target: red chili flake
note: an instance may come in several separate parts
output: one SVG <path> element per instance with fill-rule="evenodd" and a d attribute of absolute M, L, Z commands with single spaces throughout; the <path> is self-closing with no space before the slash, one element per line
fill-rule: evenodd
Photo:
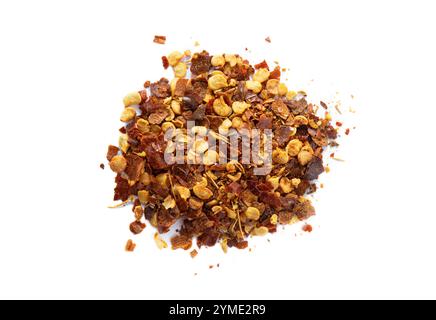
<path fill-rule="evenodd" d="M 326 103 L 322 101 L 320 101 L 321 108 L 322 106 L 324 109 L 328 109 L 328 107 Z"/>
<path fill-rule="evenodd" d="M 103 171 L 105 169 L 105 165 L 102 163 L 101 162 L 100 167 Z"/>
<path fill-rule="evenodd" d="M 271 79 L 275 79 L 280 80 L 281 74 L 280 67 L 278 66 L 276 66 L 272 72 L 270 74 L 269 78 Z"/>
<path fill-rule="evenodd" d="M 343 125 L 342 122 L 337 121 L 336 124 L 336 126 L 341 127 Z"/>
<path fill-rule="evenodd" d="M 345 134 L 348 135 L 349 135 L 350 131 L 350 130 L 348 127 L 345 131 Z"/>
<path fill-rule="evenodd" d="M 265 68 L 269 70 L 269 67 L 266 61 L 264 59 L 263 61 L 259 63 L 254 66 L 255 68 L 256 69 Z"/>
<path fill-rule="evenodd" d="M 162 62 L 164 69 L 167 69 L 169 66 L 169 62 L 167 57 L 166 56 L 162 56 Z"/>
<path fill-rule="evenodd" d="M 129 239 L 126 244 L 125 247 L 125 251 L 129 252 L 133 252 L 136 246 L 136 244 L 130 239 Z"/>
<path fill-rule="evenodd" d="M 151 82 L 148 80 L 144 82 L 143 87 L 146 88 L 150 87 Z"/>
<path fill-rule="evenodd" d="M 266 42 L 271 43 L 271 40 L 269 36 L 265 38 L 265 40 Z"/>
<path fill-rule="evenodd" d="M 191 251 L 190 254 L 191 258 L 195 258 L 198 254 L 197 249 L 196 251 L 195 249 Z"/>
<path fill-rule="evenodd" d="M 159 44 L 165 44 L 166 40 L 166 36 L 155 35 L 154 38 L 153 42 Z"/>
<path fill-rule="evenodd" d="M 334 158 L 335 157 L 335 153 L 331 153 L 330 156 L 330 158 Z"/>
<path fill-rule="evenodd" d="M 209 269 L 212 269 L 214 266 L 213 265 L 209 265 Z"/>
<path fill-rule="evenodd" d="M 310 232 L 308 233 L 312 232 L 313 228 L 310 224 L 305 224 L 304 226 L 303 224 L 302 230 L 306 232 Z"/>
<path fill-rule="evenodd" d="M 145 224 L 138 221 L 135 221 L 130 224 L 130 231 L 135 235 L 140 233 L 144 230 L 146 226 Z"/>

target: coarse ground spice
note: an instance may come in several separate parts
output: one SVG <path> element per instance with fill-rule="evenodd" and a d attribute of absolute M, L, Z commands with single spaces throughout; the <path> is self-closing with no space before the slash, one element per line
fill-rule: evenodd
<path fill-rule="evenodd" d="M 124 125 L 120 130 L 119 146 L 108 146 L 107 158 L 110 168 L 116 173 L 114 199 L 133 204 L 132 208 L 134 221 L 130 225 L 130 231 L 134 234 L 140 234 L 148 223 L 157 229 L 154 239 L 159 248 L 167 248 L 167 243 L 158 236 L 168 232 L 178 221 L 182 225 L 171 239 L 171 248 L 189 250 L 195 240 L 198 247 L 220 245 L 225 252 L 231 247 L 243 249 L 248 247 L 248 236 L 260 236 L 276 232 L 277 226 L 303 221 L 314 215 L 315 211 L 310 201 L 305 195 L 316 191 L 315 181 L 324 170 L 323 153 L 328 146 L 336 146 L 337 130 L 332 124 L 331 116 L 327 111 L 322 118 L 315 113 L 318 107 L 306 101 L 306 92 L 290 90 L 281 80 L 281 70 L 279 66 L 271 69 L 265 60 L 253 65 L 237 54 L 211 55 L 206 51 L 195 53 L 174 51 L 162 59 L 164 68 L 172 67 L 175 77 L 171 81 L 163 78 L 155 82 L 146 81 L 142 90 L 130 93 L 124 99 L 124 109 L 120 118 Z M 216 160 L 224 154 L 224 149 L 209 150 L 209 140 L 200 141 L 198 147 L 204 151 L 202 164 L 188 163 L 189 157 L 196 159 L 201 155 L 185 146 L 182 163 L 168 164 L 164 153 L 173 146 L 165 138 L 165 134 L 169 129 L 180 133 L 182 138 L 187 140 L 187 121 L 195 121 L 195 132 L 202 132 L 209 129 L 220 133 L 234 128 L 237 132 L 272 129 L 272 164 L 267 175 L 257 175 L 253 172 L 260 164 L 253 161 L 248 164 L 243 163 L 241 153 L 242 144 L 231 145 L 225 136 L 216 133 L 216 139 L 223 141 L 227 154 L 226 161 L 233 150 L 238 158 L 223 165 Z M 130 239 L 126 246 L 126 251 L 133 251 L 135 245 Z M 165 43 L 165 37 L 156 36 L 154 42 Z M 312 226 L 305 224 L 303 230 L 310 232 Z M 198 251 L 192 250 L 190 255 L 194 258 Z M 328 108 L 323 101 L 321 107 Z"/>

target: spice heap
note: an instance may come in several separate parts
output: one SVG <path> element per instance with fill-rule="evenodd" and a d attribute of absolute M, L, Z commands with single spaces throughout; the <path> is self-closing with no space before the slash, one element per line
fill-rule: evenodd
<path fill-rule="evenodd" d="M 114 199 L 133 204 L 134 221 L 130 225 L 131 233 L 138 234 L 142 232 L 147 222 L 156 228 L 155 240 L 162 249 L 167 246 L 157 233 L 167 233 L 176 222 L 181 222 L 176 235 L 171 238 L 172 249 L 190 249 L 195 238 L 198 247 L 215 245 L 219 241 L 224 251 L 229 247 L 246 248 L 248 235 L 260 236 L 277 231 L 278 224 L 287 224 L 306 219 L 314 214 L 314 208 L 304 194 L 316 191 L 315 181 L 324 170 L 322 155 L 325 148 L 329 145 L 335 146 L 337 131 L 332 125 L 330 115 L 326 113 L 324 119 L 317 116 L 318 107 L 306 101 L 305 93 L 288 90 L 285 84 L 280 81 L 281 67 L 270 68 L 265 61 L 253 66 L 237 54 L 212 55 L 204 51 L 196 54 L 175 52 L 161 58 L 164 68 L 172 67 L 175 77 L 170 81 L 164 78 L 154 83 L 146 82 L 143 90 L 129 94 L 124 99 L 124 108 L 120 120 L 126 124 L 120 130 L 119 146 L 109 146 L 107 157 L 110 167 L 116 174 Z M 245 163 L 241 160 L 243 143 L 234 145 L 230 143 L 225 133 L 231 130 L 241 131 L 246 130 L 272 130 L 272 146 L 270 156 L 272 161 L 268 173 L 264 175 L 255 174 L 255 169 L 263 163 L 255 162 Z M 189 130 L 199 133 L 208 131 L 215 132 L 215 138 L 225 142 L 226 149 L 210 149 L 208 138 L 191 144 Z M 177 140 L 184 142 L 183 162 L 169 163 L 164 155 L 175 150 L 173 142 L 166 139 L 167 132 L 177 133 Z M 236 152 L 237 159 L 230 159 L 231 152 Z M 204 160 L 200 163 L 192 162 L 199 157 Z M 194 122 L 195 126 L 189 129 L 188 122 Z M 223 155 L 227 155 L 224 162 L 219 161 Z"/>

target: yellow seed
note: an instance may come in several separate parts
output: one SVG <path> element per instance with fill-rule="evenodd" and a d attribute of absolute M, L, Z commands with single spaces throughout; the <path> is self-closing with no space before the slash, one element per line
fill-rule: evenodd
<path fill-rule="evenodd" d="M 164 240 L 160 238 L 157 232 L 154 235 L 154 239 L 157 246 L 160 250 L 168 247 L 168 245 Z"/>
<path fill-rule="evenodd" d="M 219 154 L 214 150 L 207 150 L 204 155 L 203 158 L 203 164 L 206 165 L 212 165 L 217 163 L 219 158 Z"/>
<path fill-rule="evenodd" d="M 263 236 L 267 234 L 268 234 L 269 231 L 267 227 L 263 226 L 256 228 L 253 229 L 252 234 L 256 236 Z"/>
<path fill-rule="evenodd" d="M 271 79 L 269 80 L 268 80 L 266 85 L 266 89 L 268 92 L 269 93 L 273 95 L 277 95 L 279 92 L 279 84 L 280 84 L 279 80 L 275 79 Z"/>
<path fill-rule="evenodd" d="M 265 81 L 269 78 L 270 74 L 270 72 L 265 68 L 259 68 L 261 69 L 257 70 L 253 76 L 253 80 L 261 83 Z"/>
<path fill-rule="evenodd" d="M 325 115 L 325 119 L 328 121 L 331 121 L 332 119 L 332 118 L 331 114 L 327 112 Z"/>
<path fill-rule="evenodd" d="M 185 63 L 181 62 L 178 63 L 178 64 L 173 67 L 174 71 L 174 73 L 175 77 L 180 78 L 182 78 L 186 76 L 187 70 L 187 65 Z"/>
<path fill-rule="evenodd" d="M 163 186 L 166 186 L 167 185 L 168 177 L 168 173 L 162 173 L 156 176 L 156 178 L 157 182 Z"/>
<path fill-rule="evenodd" d="M 127 165 L 127 160 L 121 155 L 115 155 L 111 160 L 109 164 L 112 171 L 117 172 L 115 173 L 120 173 L 124 171 Z"/>
<path fill-rule="evenodd" d="M 175 207 L 176 205 L 176 203 L 174 199 L 169 195 L 164 199 L 164 200 L 162 204 L 165 209 L 171 209 Z"/>
<path fill-rule="evenodd" d="M 220 243 L 222 249 L 224 253 L 227 253 L 228 250 L 227 239 L 223 239 Z"/>
<path fill-rule="evenodd" d="M 259 93 L 262 89 L 262 84 L 258 81 L 247 80 L 245 84 L 247 89 L 253 91 L 255 93 Z"/>
<path fill-rule="evenodd" d="M 239 181 L 242 175 L 242 173 L 240 172 L 236 173 L 238 174 L 232 175 L 228 174 L 227 177 L 234 182 Z"/>
<path fill-rule="evenodd" d="M 273 191 L 277 189 L 279 187 L 279 183 L 280 177 L 276 176 L 272 177 L 271 177 L 266 180 L 273 186 Z"/>
<path fill-rule="evenodd" d="M 232 108 L 227 105 L 224 100 L 223 97 L 220 97 L 220 99 L 215 99 L 213 105 L 213 109 L 216 114 L 220 116 L 227 117 L 232 113 Z"/>
<path fill-rule="evenodd" d="M 245 102 L 238 101 L 234 101 L 232 105 L 233 112 L 236 114 L 243 114 L 247 108 L 248 109 L 250 106 L 250 104 Z"/>
<path fill-rule="evenodd" d="M 138 192 L 138 197 L 139 201 L 143 204 L 147 204 L 149 200 L 149 191 L 145 190 L 141 190 L 139 191 Z"/>
<path fill-rule="evenodd" d="M 141 100 L 141 95 L 137 92 L 131 92 L 124 97 L 123 102 L 125 107 L 128 107 L 132 105 L 136 105 L 140 104 Z"/>
<path fill-rule="evenodd" d="M 278 221 L 278 215 L 276 214 L 272 214 L 274 215 L 271 215 L 270 219 L 270 223 L 274 225 L 276 225 Z"/>
<path fill-rule="evenodd" d="M 297 156 L 301 149 L 303 145 L 303 143 L 298 139 L 294 139 L 290 141 L 289 142 L 286 147 L 286 149 L 289 155 L 292 156 Z"/>
<path fill-rule="evenodd" d="M 237 62 L 237 57 L 235 55 L 231 54 L 225 54 L 225 61 L 228 62 L 231 67 L 232 67 L 236 66 Z"/>
<path fill-rule="evenodd" d="M 165 132 L 169 130 L 170 129 L 175 130 L 175 127 L 173 123 L 169 122 L 164 122 L 161 127 L 163 132 Z"/>
<path fill-rule="evenodd" d="M 225 58 L 221 55 L 216 55 L 212 57 L 211 62 L 212 66 L 217 67 L 219 67 L 224 66 L 225 62 Z"/>
<path fill-rule="evenodd" d="M 253 207 L 248 207 L 245 212 L 245 216 L 246 215 L 248 219 L 254 220 L 258 220 L 260 217 L 260 212 L 257 208 Z"/>
<path fill-rule="evenodd" d="M 297 92 L 293 91 L 288 91 L 286 94 L 286 99 L 288 100 L 292 100 L 297 96 Z"/>
<path fill-rule="evenodd" d="M 134 211 L 135 218 L 138 222 L 142 217 L 143 215 L 143 210 L 142 206 L 135 206 Z"/>
<path fill-rule="evenodd" d="M 231 219 L 236 219 L 237 216 L 235 211 L 229 208 L 225 207 L 224 208 L 227 213 L 227 216 Z"/>
<path fill-rule="evenodd" d="M 311 153 L 305 150 L 302 150 L 298 155 L 298 159 L 299 163 L 303 166 L 310 162 L 312 160 L 312 156 L 313 157 Z"/>
<path fill-rule="evenodd" d="M 272 159 L 274 163 L 282 164 L 286 164 L 289 160 L 289 154 L 285 150 L 278 148 L 274 150 L 272 154 Z"/>
<path fill-rule="evenodd" d="M 292 191 L 292 185 L 290 179 L 286 177 L 282 177 L 280 180 L 280 186 L 282 190 L 284 193 L 288 193 Z"/>
<path fill-rule="evenodd" d="M 132 120 L 136 115 L 136 110 L 132 107 L 126 107 L 122 112 L 121 117 L 120 115 L 120 120 L 123 122 L 128 122 Z"/>
<path fill-rule="evenodd" d="M 285 96 L 287 94 L 288 90 L 287 86 L 283 83 L 280 83 L 278 87 L 278 94 L 282 96 Z"/>
<path fill-rule="evenodd" d="M 222 88 L 227 87 L 227 80 L 225 76 L 221 74 L 218 74 L 211 76 L 208 81 L 208 85 L 210 89 L 215 90 L 221 89 Z"/>
<path fill-rule="evenodd" d="M 169 54 L 167 58 L 169 63 L 169 65 L 173 66 L 177 65 L 178 62 L 183 58 L 183 54 L 177 51 L 173 51 L 173 52 Z"/>
<path fill-rule="evenodd" d="M 301 180 L 298 178 L 293 178 L 292 177 L 291 182 L 294 187 L 298 187 L 299 183 L 300 185 Z"/>
<path fill-rule="evenodd" d="M 182 199 L 187 200 L 189 197 L 190 199 L 191 194 L 189 189 L 185 187 L 180 185 L 176 185 L 175 188 L 176 192 Z"/>
<path fill-rule="evenodd" d="M 294 126 L 297 127 L 298 127 L 302 125 L 306 125 L 308 124 L 308 120 L 305 116 L 299 115 L 294 118 Z"/>
<path fill-rule="evenodd" d="M 137 128 L 142 132 L 140 133 L 145 133 L 149 131 L 149 122 L 147 120 L 140 118 L 139 118 L 136 123 Z"/>
<path fill-rule="evenodd" d="M 180 102 L 176 100 L 172 100 L 171 103 L 171 108 L 175 114 L 176 114 L 180 115 L 181 113 L 181 106 Z"/>
<path fill-rule="evenodd" d="M 211 209 L 211 211 L 215 214 L 216 214 L 222 211 L 224 209 L 220 206 L 213 206 Z"/>
<path fill-rule="evenodd" d="M 129 146 L 128 139 L 128 135 L 126 134 L 121 134 L 119 138 L 119 146 L 121 150 L 125 153 L 126 153 L 130 145 Z"/>
<path fill-rule="evenodd" d="M 193 187 L 193 191 L 195 195 L 199 198 L 203 200 L 206 200 L 212 197 L 213 196 L 213 192 L 209 189 L 208 188 L 201 185 L 196 185 Z"/>
<path fill-rule="evenodd" d="M 202 154 L 207 150 L 209 146 L 207 141 L 203 140 L 196 140 L 193 145 L 193 151 L 198 154 Z"/>
<path fill-rule="evenodd" d="M 243 124 L 244 124 L 243 120 L 239 117 L 234 117 L 232 120 L 232 127 L 236 128 L 234 129 L 238 129 L 242 128 Z"/>

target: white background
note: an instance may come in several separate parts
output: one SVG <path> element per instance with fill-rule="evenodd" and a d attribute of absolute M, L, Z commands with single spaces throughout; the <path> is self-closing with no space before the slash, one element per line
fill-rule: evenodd
<path fill-rule="evenodd" d="M 127 1 L 2 1 L 0 5 L 0 113 L 2 150 L 0 160 L 0 298 L 193 298 L 278 298 L 436 298 L 436 282 L 434 185 L 435 51 L 434 33 L 436 26 L 432 1 Z M 186 252 L 157 249 L 152 239 L 152 227 L 133 239 L 138 245 L 134 253 L 124 253 L 124 244 L 131 235 L 127 227 L 132 218 L 130 209 L 109 210 L 105 207 L 112 203 L 113 175 L 108 169 L 102 171 L 98 165 L 104 161 L 107 145 L 116 142 L 123 94 L 140 88 L 145 80 L 156 80 L 163 74 L 160 57 L 172 50 L 194 49 L 193 44 L 196 40 L 212 53 L 232 52 L 244 54 L 245 46 L 252 51 L 247 55 L 255 64 L 263 59 L 277 60 L 290 69 L 286 76 L 294 89 L 305 89 L 313 99 L 342 97 L 344 111 L 351 105 L 358 113 L 347 115 L 346 125 L 356 125 L 350 136 L 342 140 L 338 154 L 345 162 L 331 164 L 333 170 L 319 179 L 326 187 L 316 194 L 315 204 L 318 215 L 311 222 L 315 231 L 303 234 L 299 224 L 268 237 L 249 242 L 252 252 L 232 250 L 225 256 L 219 247 L 202 249 L 194 260 Z M 167 35 L 167 45 L 161 46 L 151 43 L 155 34 Z M 272 37 L 271 45 L 264 41 L 266 35 Z M 221 267 L 209 269 L 209 265 L 218 263 Z"/>

